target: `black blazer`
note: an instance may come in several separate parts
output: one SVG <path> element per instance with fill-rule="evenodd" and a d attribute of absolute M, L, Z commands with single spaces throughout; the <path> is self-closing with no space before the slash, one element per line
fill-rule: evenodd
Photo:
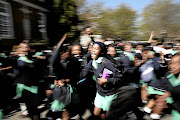
<path fill-rule="evenodd" d="M 95 70 L 93 66 L 92 65 L 92 61 L 94 60 L 92 60 L 88 63 L 87 67 L 84 68 L 81 72 L 81 78 L 83 78 L 87 76 L 89 72 L 93 72 L 96 78 L 96 82 L 97 80 L 97 79 L 102 77 L 102 75 L 104 68 L 106 68 L 114 73 L 112 75 L 110 78 L 107 78 L 107 82 L 106 85 L 99 85 L 97 81 L 96 85 L 97 91 L 100 95 L 105 96 L 111 95 L 115 93 L 116 93 L 117 89 L 123 85 L 123 83 L 121 75 L 117 68 L 114 67 L 113 63 L 109 60 L 105 58 L 103 58 L 102 63 L 98 64 L 98 68 L 96 69 Z"/>

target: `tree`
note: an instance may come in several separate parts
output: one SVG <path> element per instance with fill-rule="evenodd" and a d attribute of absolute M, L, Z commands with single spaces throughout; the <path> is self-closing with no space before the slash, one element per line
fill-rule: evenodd
<path fill-rule="evenodd" d="M 130 7 L 125 4 L 121 4 L 115 13 L 115 25 L 116 33 L 117 37 L 121 37 L 124 40 L 130 40 L 135 36 L 135 32 L 134 31 L 136 30 L 135 26 L 135 22 L 137 15 L 136 16 L 136 11 L 132 10 Z"/>
<path fill-rule="evenodd" d="M 104 3 L 102 2 L 97 2 L 93 4 L 89 4 L 87 3 L 83 5 L 85 6 L 81 6 L 81 8 L 79 10 L 79 18 L 82 23 L 81 24 L 85 27 L 93 27 L 93 29 L 96 33 L 96 30 L 94 28 L 95 28 L 97 27 L 93 25 L 97 25 L 97 22 L 101 16 L 101 13 L 102 15 L 105 11 L 104 10 Z"/>
<path fill-rule="evenodd" d="M 116 37 L 115 25 L 113 24 L 115 19 L 114 15 L 114 11 L 109 9 L 108 10 L 102 13 L 101 15 L 102 17 L 98 19 L 96 19 L 97 24 L 98 24 L 96 28 L 94 28 L 94 30 L 96 34 L 100 34 L 105 38 L 111 38 Z"/>
<path fill-rule="evenodd" d="M 153 29 L 155 31 L 156 37 L 160 38 L 161 36 L 162 38 L 161 32 L 162 30 L 167 31 L 167 33 L 174 36 L 179 34 L 180 30 L 180 20 L 179 22 L 180 16 L 180 4 L 178 3 L 174 3 L 173 0 L 154 0 L 152 3 L 145 7 L 142 14 L 143 18 L 141 23 L 141 30 L 143 34 L 144 32 L 143 37 L 144 39 L 148 39 L 149 35 Z"/>
<path fill-rule="evenodd" d="M 121 4 L 117 9 L 108 9 L 106 12 L 102 13 L 102 17 L 101 18 L 97 20 L 99 25 L 98 29 L 100 29 L 99 32 L 100 30 L 102 34 L 105 38 L 108 37 L 114 37 L 118 38 L 119 37 L 123 39 L 124 40 L 130 40 L 134 37 L 135 33 L 134 34 L 135 28 L 135 24 L 136 16 L 136 11 L 132 10 L 130 7 L 125 4 Z"/>
<path fill-rule="evenodd" d="M 94 34 L 100 34 L 104 37 L 102 38 L 117 38 L 119 37 L 123 39 L 124 40 L 130 40 L 135 36 L 135 32 L 134 32 L 136 29 L 135 24 L 136 18 L 137 16 L 136 11 L 132 10 L 130 7 L 125 4 L 121 4 L 118 8 L 114 9 L 106 8 L 105 10 L 104 3 L 100 2 L 96 2 L 96 3 L 88 5 L 86 4 L 83 8 L 79 15 L 82 21 L 86 21 L 83 23 L 87 24 L 83 26 L 89 26 L 93 27 Z"/>
<path fill-rule="evenodd" d="M 67 32 L 69 41 L 77 39 L 79 35 L 79 31 L 76 28 L 77 25 L 79 21 L 78 19 L 77 10 L 79 6 L 82 6 L 77 1 L 73 0 L 54 0 L 53 8 L 51 12 L 51 29 L 53 32 L 52 38 L 53 40 L 53 42 L 52 44 L 58 43 L 56 42 L 63 36 L 65 32 L 66 34 Z M 77 0 L 80 1 L 85 1 L 83 0 Z"/>

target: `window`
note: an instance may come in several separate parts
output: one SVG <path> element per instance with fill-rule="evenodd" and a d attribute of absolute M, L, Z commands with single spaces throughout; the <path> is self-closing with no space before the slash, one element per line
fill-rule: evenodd
<path fill-rule="evenodd" d="M 46 15 L 44 13 L 40 12 L 37 14 L 39 14 L 39 18 L 38 23 L 39 31 L 42 35 L 43 40 L 44 39 L 47 39 L 46 26 L 46 21 L 47 23 L 46 19 Z"/>
<path fill-rule="evenodd" d="M 12 37 L 14 36 L 13 25 L 12 18 L 11 7 L 9 3 L 4 1 L 0 1 L 0 36 L 1 38 Z"/>
<path fill-rule="evenodd" d="M 13 27 L 12 24 L 12 20 L 11 7 L 9 3 L 2 1 L 0 1 L 0 37 L 13 37 L 14 35 L 12 27 Z"/>

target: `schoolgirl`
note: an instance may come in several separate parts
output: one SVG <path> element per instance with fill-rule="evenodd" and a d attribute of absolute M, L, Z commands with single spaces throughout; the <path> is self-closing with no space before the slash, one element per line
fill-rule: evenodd
<path fill-rule="evenodd" d="M 107 112 L 109 109 L 112 101 L 116 96 L 117 89 L 120 87 L 121 77 L 120 73 L 118 71 L 114 66 L 109 60 L 105 58 L 106 54 L 106 49 L 103 43 L 99 42 L 95 42 L 92 49 L 91 56 L 92 59 L 94 59 L 90 61 L 85 69 L 82 70 L 81 75 L 82 78 L 87 76 L 89 72 L 93 72 L 95 76 L 97 84 L 96 82 L 96 86 L 97 90 L 96 96 L 94 102 L 95 107 L 94 108 L 94 114 L 95 116 L 99 116 L 101 112 L 102 111 L 103 111 Z M 108 70 L 111 75 L 107 78 L 107 77 L 102 78 L 103 76 L 103 72 L 105 69 L 109 69 Z M 101 117 L 104 118 L 104 116 Z"/>
<path fill-rule="evenodd" d="M 172 120 L 179 120 L 180 118 L 180 54 L 178 53 L 179 54 L 175 54 L 171 59 L 168 66 L 169 70 L 169 71 L 165 76 L 164 80 L 162 80 L 163 86 L 165 87 L 166 91 L 163 95 L 157 97 L 157 105 L 162 106 L 162 105 L 166 105 L 166 103 L 170 103 L 168 104 L 172 109 L 172 114 L 171 112 L 172 118 Z"/>
<path fill-rule="evenodd" d="M 155 96 L 159 95 L 163 95 L 165 90 L 164 89 L 164 88 L 160 82 L 161 79 L 164 75 L 164 71 L 166 71 L 165 67 L 162 66 L 164 61 L 160 57 L 156 57 L 155 54 L 155 52 L 147 50 L 146 49 L 147 57 L 145 58 L 144 50 L 143 52 L 143 56 L 145 61 L 140 68 L 141 76 L 141 80 L 148 85 L 147 86 L 142 86 L 142 93 L 144 93 L 143 90 L 146 91 L 149 98 L 149 100 L 147 104 L 144 108 L 145 113 L 151 113 L 153 107 L 153 111 L 151 115 L 149 116 L 153 119 L 160 119 L 160 116 L 163 109 L 159 111 L 157 108 L 157 106 L 155 100 L 156 99 Z M 144 101 L 145 99 L 143 98 L 145 94 L 142 94 L 142 97 Z M 144 90 L 144 87 L 145 87 L 146 90 Z M 147 98 L 146 99 L 147 101 Z"/>
<path fill-rule="evenodd" d="M 39 106 L 39 101 L 38 88 L 40 77 L 39 75 L 40 67 L 43 63 L 41 60 L 41 59 L 32 60 L 32 56 L 30 55 L 28 51 L 30 50 L 29 45 L 26 43 L 20 43 L 19 48 L 19 50 L 15 57 L 13 56 L 5 58 L 11 66 L 19 71 L 19 74 L 17 74 L 15 83 L 17 84 L 16 92 L 16 96 L 22 99 L 22 103 L 23 101 L 26 105 L 29 113 L 29 118 L 30 116 L 33 120 L 35 115 L 37 117 L 35 118 L 40 118 L 37 108 L 38 104 Z"/>
<path fill-rule="evenodd" d="M 73 91 L 70 84 L 69 83 L 70 79 L 69 72 L 67 71 L 69 64 L 69 50 L 67 46 L 64 46 L 62 45 L 66 37 L 66 35 L 64 35 L 64 36 L 58 43 L 55 49 L 54 50 L 52 55 L 49 60 L 49 71 L 50 76 L 54 76 L 56 77 L 54 80 L 54 84 L 49 84 L 46 91 L 46 95 L 48 96 L 49 101 L 52 101 L 52 104 L 49 107 L 50 110 L 49 111 L 46 115 L 47 118 L 50 119 L 57 119 L 59 118 L 64 120 L 68 120 L 70 117 L 69 113 L 70 113 L 68 108 L 70 105 L 72 101 L 71 97 L 71 93 L 73 93 Z M 52 100 L 50 98 L 52 97 Z M 52 96 L 50 96 L 51 94 Z"/>
<path fill-rule="evenodd" d="M 110 60 L 114 65 L 116 68 L 122 72 L 123 70 L 122 62 L 121 62 L 123 58 L 122 56 L 121 58 L 119 54 L 118 54 L 116 49 L 114 45 L 112 44 L 108 46 L 107 49 L 107 57 L 106 58 Z"/>
<path fill-rule="evenodd" d="M 81 98 L 79 92 L 80 90 L 77 83 L 80 81 L 80 72 L 83 66 L 84 61 L 82 57 L 82 49 L 81 45 L 77 44 L 67 47 L 70 48 L 70 49 L 63 51 L 59 48 L 64 48 L 62 47 L 57 47 L 54 52 L 51 58 L 50 57 L 50 62 L 53 68 L 53 70 L 58 79 L 56 80 L 60 81 L 64 81 L 67 84 L 72 86 L 73 91 L 71 99 L 71 102 L 65 106 L 63 107 L 67 110 L 62 112 L 65 113 L 66 111 L 66 118 L 61 117 L 64 119 L 66 119 L 70 117 L 68 114 L 74 114 L 76 111 L 76 115 L 79 111 L 80 116 L 80 118 L 83 114 L 85 110 L 82 105 L 81 105 L 80 104 L 80 100 Z M 58 88 L 56 87 L 53 92 L 53 96 L 54 95 L 58 93 L 57 89 L 61 89 L 66 87 L 65 86 L 64 86 L 60 88 Z M 57 111 L 61 111 L 63 110 L 59 110 Z M 84 103 L 82 102 L 81 102 L 81 104 Z M 59 98 L 61 96 L 60 94 Z M 79 105 L 80 105 L 80 107 L 78 107 Z M 58 98 L 57 96 L 56 98 Z M 60 100 L 59 102 L 61 102 Z"/>
<path fill-rule="evenodd" d="M 87 56 L 83 55 L 82 53 L 82 49 L 81 45 L 77 44 L 74 44 L 71 49 L 70 54 L 69 65 L 68 70 L 70 74 L 69 73 L 70 79 L 70 84 L 72 85 L 74 92 L 78 97 L 80 102 L 78 106 L 77 108 L 76 106 L 76 112 L 77 110 L 81 120 L 81 117 L 84 113 L 87 108 L 91 110 L 93 106 L 92 104 L 92 100 L 94 96 L 95 92 L 94 87 L 95 89 L 94 81 L 92 79 L 93 74 L 89 74 L 85 79 L 81 79 L 80 76 L 80 71 L 86 67 L 89 60 L 88 60 Z"/>
<path fill-rule="evenodd" d="M 120 59 L 118 60 L 121 65 L 122 65 L 123 69 L 123 76 L 125 80 L 126 81 L 124 81 L 126 85 L 130 85 L 129 84 L 134 86 L 136 84 L 133 84 L 138 82 L 134 82 L 138 80 L 134 79 L 136 77 L 133 77 L 137 74 L 135 74 L 138 69 L 137 70 L 138 66 L 137 68 L 134 63 L 135 57 L 135 56 L 132 50 L 132 45 L 128 44 L 127 43 L 124 47 L 124 51 L 123 54 L 120 54 Z"/>

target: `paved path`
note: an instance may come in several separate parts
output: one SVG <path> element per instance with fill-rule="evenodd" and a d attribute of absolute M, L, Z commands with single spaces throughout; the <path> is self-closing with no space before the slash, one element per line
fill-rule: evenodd
<path fill-rule="evenodd" d="M 7 119 L 5 120 L 32 120 L 29 118 L 24 118 L 20 117 L 21 113 L 22 112 L 16 112 L 15 114 Z M 91 112 L 88 110 L 87 109 L 84 115 L 83 114 L 83 119 L 86 119 L 91 116 Z M 167 114 L 160 119 L 162 120 L 171 120 L 170 117 L 170 116 L 171 115 Z M 45 111 L 41 113 L 41 118 L 45 118 L 45 116 L 48 111 L 48 110 Z M 78 120 L 79 116 L 77 115 L 72 118 L 70 119 Z M 151 120 L 153 119 L 149 118 L 149 116 L 144 116 L 144 119 L 147 120 Z"/>
<path fill-rule="evenodd" d="M 31 120 L 31 119 L 27 117 L 28 118 L 23 118 L 19 115 L 21 115 L 21 112 L 16 112 L 15 114 L 7 119 L 5 120 Z M 91 116 L 91 112 L 88 110 L 87 109 L 84 115 L 83 114 L 83 119 L 86 119 Z M 41 119 L 42 118 L 45 118 L 45 116 L 48 111 L 48 110 L 45 111 L 40 114 Z M 73 117 L 70 119 L 78 120 L 79 116 L 77 115 Z"/>

